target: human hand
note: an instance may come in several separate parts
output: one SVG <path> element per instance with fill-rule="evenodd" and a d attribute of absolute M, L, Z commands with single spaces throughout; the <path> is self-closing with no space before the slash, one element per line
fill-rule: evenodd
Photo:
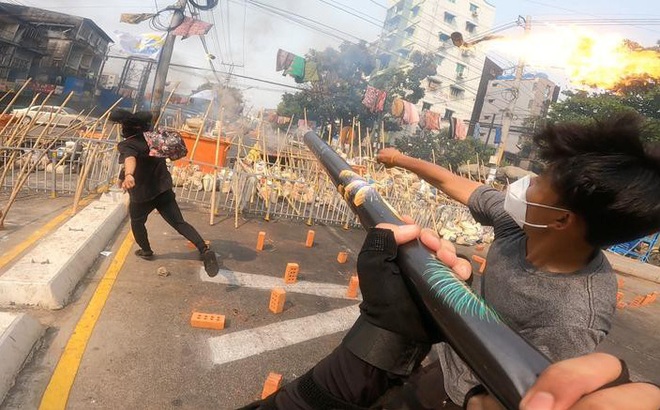
<path fill-rule="evenodd" d="M 125 174 L 124 180 L 122 183 L 121 187 L 126 190 L 133 189 L 131 188 L 135 187 L 135 181 L 133 175 L 127 174 L 126 176 Z"/>
<path fill-rule="evenodd" d="M 465 281 L 469 279 L 472 273 L 472 265 L 468 260 L 458 257 L 456 251 L 454 244 L 447 240 L 443 239 L 434 231 L 430 229 L 420 229 L 410 217 L 404 216 L 403 219 L 407 224 L 402 226 L 384 223 L 378 224 L 376 228 L 393 230 L 397 245 L 401 245 L 411 241 L 419 237 L 422 243 L 433 252 L 437 259 L 454 271 L 459 278 Z"/>
<path fill-rule="evenodd" d="M 384 164 L 388 168 L 396 166 L 396 159 L 403 155 L 400 151 L 394 148 L 384 148 L 379 151 L 376 158 L 378 162 Z"/>
<path fill-rule="evenodd" d="M 429 230 L 422 230 L 409 218 L 403 218 L 407 225 L 399 226 L 388 224 L 380 224 L 369 232 L 358 258 L 357 267 L 361 290 L 364 300 L 360 307 L 367 320 L 375 326 L 406 336 L 415 341 L 427 343 L 436 343 L 442 339 L 437 329 L 410 294 L 399 267 L 396 262 L 398 247 L 419 237 L 422 241 L 441 261 L 454 270 L 459 277 L 467 279 L 471 273 L 471 264 L 466 260 L 456 257 L 455 248 Z"/>
<path fill-rule="evenodd" d="M 602 387 L 619 379 L 622 374 L 622 366 L 620 360 L 613 356 L 603 353 L 593 353 L 587 355 L 554 363 L 545 370 L 523 398 L 520 404 L 520 410 L 573 410 L 606 409 L 657 410 L 660 406 L 660 389 L 650 384 L 644 383 L 627 383 L 602 389 Z M 466 408 L 470 410 L 499 410 L 503 408 L 489 395 L 480 395 L 472 397 Z"/>

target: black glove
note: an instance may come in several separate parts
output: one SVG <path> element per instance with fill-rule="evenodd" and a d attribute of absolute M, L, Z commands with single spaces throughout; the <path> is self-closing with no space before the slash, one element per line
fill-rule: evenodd
<path fill-rule="evenodd" d="M 408 375 L 421 361 L 428 352 L 431 344 L 443 340 L 439 332 L 428 316 L 424 308 L 419 306 L 409 292 L 396 260 L 398 248 L 393 231 L 386 229 L 373 228 L 369 230 L 357 260 L 357 268 L 363 301 L 360 305 L 361 315 L 344 340 L 346 347 L 355 355 L 374 366 L 399 375 Z"/>

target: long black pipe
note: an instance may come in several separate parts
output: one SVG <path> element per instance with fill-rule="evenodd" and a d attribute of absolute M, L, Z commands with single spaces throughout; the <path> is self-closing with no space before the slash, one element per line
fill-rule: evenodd
<path fill-rule="evenodd" d="M 474 372 L 489 392 L 508 409 L 518 409 L 521 398 L 536 380 L 538 376 L 550 363 L 548 359 L 502 321 L 499 316 L 444 266 L 434 259 L 431 253 L 418 239 L 400 247 L 397 262 L 408 281 L 410 290 L 424 306 L 452 347 Z M 323 166 L 335 185 L 356 214 L 365 230 L 371 228 L 380 223 L 404 224 L 397 212 L 329 146 L 311 131 L 304 135 L 305 143 Z"/>

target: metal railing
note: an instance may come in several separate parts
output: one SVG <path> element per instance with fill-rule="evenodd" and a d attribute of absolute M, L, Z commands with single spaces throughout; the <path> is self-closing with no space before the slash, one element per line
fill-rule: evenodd
<path fill-rule="evenodd" d="M 37 159 L 41 157 L 21 189 L 26 191 L 49 192 L 54 195 L 75 193 L 86 162 L 90 168 L 86 173 L 82 194 L 97 192 L 99 188 L 110 185 L 116 177 L 119 171 L 118 154 L 115 141 L 77 138 L 69 138 L 60 146 L 52 149 L 42 156 L 43 149 L 33 148 L 26 144 L 22 147 L 0 146 L 0 175 L 4 173 L 5 177 L 0 186 L 0 190 L 12 190 L 24 170 L 24 166 L 28 161 L 32 166 Z M 94 152 L 94 158 L 88 158 Z M 13 155 L 13 163 L 10 162 Z"/>

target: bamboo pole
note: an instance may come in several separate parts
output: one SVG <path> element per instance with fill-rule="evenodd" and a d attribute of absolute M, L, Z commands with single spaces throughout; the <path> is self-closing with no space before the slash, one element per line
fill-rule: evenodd
<path fill-rule="evenodd" d="M 162 116 L 173 95 L 180 84 L 180 82 L 177 82 L 174 87 L 169 94 L 166 100 L 164 105 L 162 107 L 155 122 L 153 126 L 154 129 L 157 129 L 158 126 Z"/>
<path fill-rule="evenodd" d="M 357 125 L 358 135 L 358 157 L 360 160 L 360 164 L 362 164 L 362 145 L 361 128 L 361 124 L 359 121 Z"/>
<path fill-rule="evenodd" d="M 206 110 L 199 129 L 197 133 L 193 148 L 190 154 L 189 161 L 189 166 L 192 165 L 197 147 L 202 133 L 208 116 L 213 104 L 214 100 L 212 99 L 209 104 Z"/>
<path fill-rule="evenodd" d="M 214 226 L 214 218 L 216 211 L 216 198 L 218 170 L 218 166 L 220 147 L 220 142 L 222 134 L 222 130 L 224 114 L 224 107 L 221 107 L 219 116 L 220 118 L 218 133 L 216 140 L 215 158 L 214 163 L 213 181 L 213 185 L 211 197 L 211 207 L 209 224 Z"/>
<path fill-rule="evenodd" d="M 7 113 L 8 111 L 13 105 L 20 95 L 31 81 L 31 78 L 28 78 L 26 81 L 12 99 L 2 112 L 3 115 Z"/>
<path fill-rule="evenodd" d="M 61 136 L 71 128 L 71 125 L 62 131 L 45 146 L 40 154 L 34 162 L 30 164 L 32 157 L 32 152 L 29 153 L 27 160 L 24 165 L 23 165 L 19 174 L 19 179 L 17 184 L 14 184 L 10 197 L 5 207 L 0 213 L 0 229 L 4 229 L 4 222 L 7 215 L 20 190 L 28 179 L 30 175 L 38 165 L 42 159 L 48 152 L 58 141 Z M 39 148 L 43 134 L 35 142 L 35 148 Z M 66 104 L 71 95 L 65 100 L 64 105 Z M 48 127 L 52 121 L 52 117 L 47 125 Z M 28 168 L 23 167 L 27 164 Z M 82 125 L 78 125 L 79 128 Z"/>

